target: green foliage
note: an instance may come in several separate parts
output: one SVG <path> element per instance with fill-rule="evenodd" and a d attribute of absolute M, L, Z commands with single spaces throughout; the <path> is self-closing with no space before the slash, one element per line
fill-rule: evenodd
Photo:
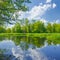
<path fill-rule="evenodd" d="M 11 28 L 7 28 L 6 32 L 9 33 L 11 33 Z"/>
<path fill-rule="evenodd" d="M 14 22 L 14 18 L 13 20 L 12 18 L 13 14 L 18 11 L 23 10 L 21 11 L 26 11 L 27 9 L 26 5 L 24 4 L 26 3 L 30 3 L 30 1 L 28 0 L 0 0 L 0 24 L 5 24 L 7 22 L 11 24 L 12 23 L 12 19 Z"/>
<path fill-rule="evenodd" d="M 14 38 L 17 37 L 17 39 L 15 39 L 16 42 L 18 43 L 20 43 L 20 42 L 17 42 L 20 41 L 20 39 L 21 37 L 31 37 L 31 38 L 39 38 L 38 40 L 39 40 L 40 42 L 37 41 L 37 39 L 36 39 L 36 42 L 35 39 L 31 39 L 31 43 L 32 41 L 35 41 L 34 44 L 37 42 L 37 43 L 41 43 L 42 42 L 43 43 L 44 40 L 48 40 L 49 43 L 51 42 L 57 43 L 57 42 L 60 43 L 60 33 L 1 33 L 0 36 L 1 39 L 0 40 L 4 40 L 5 39 L 5 37 L 9 37 L 10 38 L 10 35 L 11 37 L 14 37 Z M 23 40 L 27 41 L 27 42 L 30 41 L 30 38 L 28 40 L 24 38 L 21 41 Z M 17 40 L 19 40 L 17 41 Z M 17 36 L 18 36 L 18 37 Z M 20 37 L 20 38 L 19 37 Z M 13 40 L 14 41 L 14 40 Z M 41 41 L 40 41 L 41 40 Z"/>
<path fill-rule="evenodd" d="M 4 27 L 0 26 L 0 33 L 5 33 L 6 31 L 6 29 Z"/>
<path fill-rule="evenodd" d="M 20 33 L 21 31 L 21 27 L 19 23 L 15 24 L 15 25 L 12 29 L 12 33 Z"/>
<path fill-rule="evenodd" d="M 12 27 L 7 29 L 4 29 L 5 30 L 7 31 L 7 33 L 60 33 L 60 24 L 59 23 L 53 23 L 52 25 L 51 23 L 45 24 L 43 22 L 40 21 L 35 21 L 30 23 L 28 19 L 22 20 L 20 22 L 18 22 Z M 3 31 L 3 28 L 2 31 Z M 0 29 L 1 30 L 1 29 Z"/>
<path fill-rule="evenodd" d="M 51 22 L 50 24 L 49 22 L 46 28 L 46 29 L 48 33 L 52 33 L 53 31 Z"/>
<path fill-rule="evenodd" d="M 54 23 L 52 27 L 53 31 L 54 32 L 59 33 L 60 31 L 60 24 L 58 23 Z"/>

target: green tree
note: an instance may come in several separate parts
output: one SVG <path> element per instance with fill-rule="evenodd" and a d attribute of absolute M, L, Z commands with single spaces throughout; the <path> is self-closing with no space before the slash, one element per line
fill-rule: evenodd
<path fill-rule="evenodd" d="M 28 0 L 0 0 L 0 24 L 7 23 L 5 22 L 12 23 L 12 19 L 13 21 L 16 20 L 12 18 L 13 14 L 18 11 L 23 10 L 21 11 L 26 11 L 27 9 L 26 5 L 24 4 L 26 3 L 30 3 L 30 1 Z"/>
<path fill-rule="evenodd" d="M 53 31 L 53 29 L 51 28 L 53 28 L 51 23 L 48 23 L 46 27 L 46 31 L 49 33 L 52 33 Z"/>
<path fill-rule="evenodd" d="M 11 33 L 11 28 L 7 28 L 6 31 L 7 33 Z"/>
<path fill-rule="evenodd" d="M 28 27 L 29 23 L 29 20 L 27 19 L 25 19 L 25 26 L 27 34 L 29 31 L 29 25 Z"/>
<path fill-rule="evenodd" d="M 5 33 L 6 31 L 6 29 L 2 26 L 0 26 L 0 33 Z"/>
<path fill-rule="evenodd" d="M 19 23 L 16 23 L 14 27 L 12 27 L 12 33 L 21 33 L 21 27 Z"/>
<path fill-rule="evenodd" d="M 42 33 L 46 31 L 44 30 L 46 30 L 43 22 L 39 21 L 35 22 L 31 25 L 32 29 L 31 27 L 33 33 Z"/>

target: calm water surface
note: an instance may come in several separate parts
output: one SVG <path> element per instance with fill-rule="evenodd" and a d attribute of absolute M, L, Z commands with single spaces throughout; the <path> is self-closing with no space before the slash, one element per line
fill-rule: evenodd
<path fill-rule="evenodd" d="M 47 39 L 43 38 L 38 37 L 40 38 L 36 37 L 35 38 L 29 37 L 25 37 L 15 36 L 13 37 L 0 37 L 0 60 L 60 60 L 60 41 L 58 40 L 45 40 Z"/>

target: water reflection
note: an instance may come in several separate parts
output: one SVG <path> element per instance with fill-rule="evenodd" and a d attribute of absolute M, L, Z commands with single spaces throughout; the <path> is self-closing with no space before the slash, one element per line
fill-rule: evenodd
<path fill-rule="evenodd" d="M 0 60 L 60 60 L 60 56 L 59 58 L 60 54 L 60 49 L 59 40 L 54 41 L 56 40 L 52 41 L 54 40 L 47 40 L 43 38 L 38 37 L 40 38 L 35 37 L 35 38 L 31 37 L 27 37 L 23 36 L 25 37 L 20 36 L 22 37 L 18 36 L 15 36 L 11 37 L 0 37 Z"/>
<path fill-rule="evenodd" d="M 11 37 L 0 37 L 1 40 L 0 41 L 6 40 L 10 40 L 14 41 L 15 44 L 18 45 L 21 43 L 19 42 L 23 42 L 27 44 L 28 45 L 33 45 L 37 47 L 42 47 L 43 46 L 46 39 L 38 37 L 32 38 L 34 37 L 27 37 L 23 36 L 25 37 L 21 36 L 22 37 L 18 36 L 15 36 Z"/>

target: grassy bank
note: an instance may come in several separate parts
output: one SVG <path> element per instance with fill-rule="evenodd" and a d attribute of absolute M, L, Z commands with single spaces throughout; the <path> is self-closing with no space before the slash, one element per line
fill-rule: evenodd
<path fill-rule="evenodd" d="M 48 40 L 60 40 L 60 33 L 43 33 L 39 34 L 37 33 L 35 34 L 30 34 L 29 36 L 33 37 L 37 37 L 46 38 Z"/>
<path fill-rule="evenodd" d="M 0 33 L 0 36 L 24 36 L 35 37 L 39 37 L 44 38 L 48 40 L 60 40 L 60 33 Z"/>

